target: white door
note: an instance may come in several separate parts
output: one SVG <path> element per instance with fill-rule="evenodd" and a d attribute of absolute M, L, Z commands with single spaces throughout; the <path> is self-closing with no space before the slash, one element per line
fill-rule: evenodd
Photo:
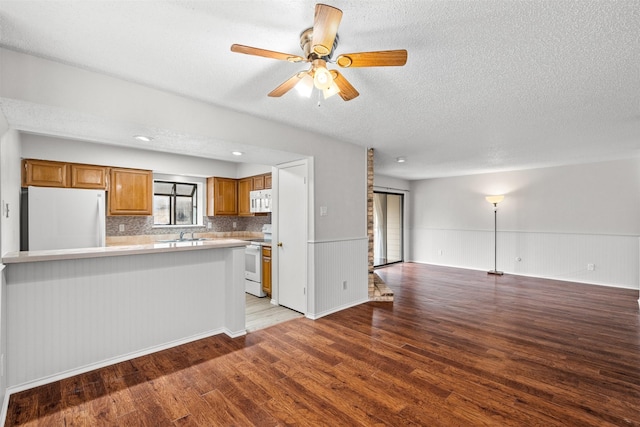
<path fill-rule="evenodd" d="M 290 166 L 285 166 L 278 169 L 278 245 L 273 248 L 278 250 L 277 260 L 278 276 L 278 304 L 303 313 L 307 313 L 307 297 L 306 293 L 307 283 L 307 205 L 308 201 L 307 190 L 307 163 L 295 163 Z"/>

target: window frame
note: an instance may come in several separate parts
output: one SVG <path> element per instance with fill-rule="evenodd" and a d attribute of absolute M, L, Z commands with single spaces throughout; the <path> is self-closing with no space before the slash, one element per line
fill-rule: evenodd
<path fill-rule="evenodd" d="M 154 214 L 153 227 L 196 227 L 202 225 L 201 221 L 199 197 L 200 191 L 200 184 L 196 182 L 190 182 L 166 178 L 154 178 L 153 183 L 153 212 Z M 176 212 L 177 198 L 190 198 L 192 203 L 192 224 L 177 224 L 176 221 L 177 210 Z M 169 223 L 156 223 L 156 196 L 163 196 L 169 198 Z M 171 184 L 171 192 L 156 193 L 156 183 Z M 191 186 L 192 188 L 190 196 L 181 195 L 175 190 L 179 185 L 186 186 Z"/>

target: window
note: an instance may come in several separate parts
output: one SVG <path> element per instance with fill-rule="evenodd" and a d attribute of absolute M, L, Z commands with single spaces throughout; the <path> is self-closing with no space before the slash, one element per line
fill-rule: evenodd
<path fill-rule="evenodd" d="M 166 181 L 154 181 L 154 225 L 194 225 L 198 224 L 197 199 L 197 184 Z"/>

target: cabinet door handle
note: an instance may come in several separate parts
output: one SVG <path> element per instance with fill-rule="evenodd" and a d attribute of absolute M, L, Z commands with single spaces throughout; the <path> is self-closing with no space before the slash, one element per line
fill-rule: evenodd
<path fill-rule="evenodd" d="M 282 242 L 280 242 L 276 245 L 279 247 L 282 247 L 283 246 Z"/>

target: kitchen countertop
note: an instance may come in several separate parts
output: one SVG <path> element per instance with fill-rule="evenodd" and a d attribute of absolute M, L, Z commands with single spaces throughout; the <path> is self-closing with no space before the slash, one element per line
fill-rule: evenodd
<path fill-rule="evenodd" d="M 230 238 L 223 238 L 221 239 L 216 239 L 197 241 L 165 242 L 158 242 L 145 244 L 112 246 L 91 248 L 13 252 L 9 252 L 2 257 L 2 262 L 5 264 L 46 261 L 68 260 L 90 258 L 147 254 L 181 251 L 201 250 L 221 248 L 244 247 L 249 243 L 245 240 Z"/>

